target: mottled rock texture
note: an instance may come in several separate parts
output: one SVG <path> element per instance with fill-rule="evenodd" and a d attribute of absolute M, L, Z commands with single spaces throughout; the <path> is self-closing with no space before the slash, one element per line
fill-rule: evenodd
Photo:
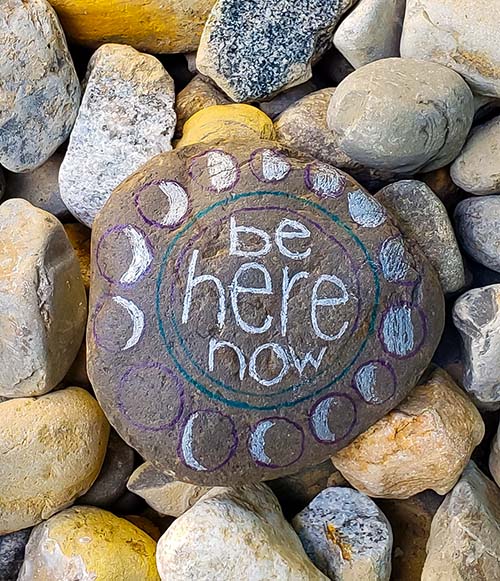
<path fill-rule="evenodd" d="M 370 428 L 345 448 L 334 455 L 332 461 L 349 483 L 362 492 L 374 497 L 404 499 L 430 488 L 441 494 L 448 492 L 454 485 L 467 464 L 474 449 L 483 438 L 485 428 L 479 412 L 470 400 L 456 385 L 448 374 L 440 369 L 435 369 L 425 382 L 415 387 L 408 397 L 386 416 Z"/>
<path fill-rule="evenodd" d="M 87 311 L 87 301 L 77 259 L 63 228 L 58 220 L 47 212 L 37 209 L 25 200 L 14 199 L 4 202 L 0 207 L 0 394 L 9 397 L 40 395 L 51 390 L 61 381 L 75 359 L 84 335 Z"/>
<path fill-rule="evenodd" d="M 0 105 L 0 164 L 10 171 L 17 172 L 31 171 L 45 162 L 67 138 L 75 120 L 80 99 L 80 86 L 62 29 L 54 11 L 46 0 L 3 0 L 0 15 Z"/>
<path fill-rule="evenodd" d="M 89 290 L 90 284 L 90 251 L 91 233 L 90 229 L 80 223 L 68 223 L 64 225 L 65 231 L 78 259 L 82 280 L 87 291 Z"/>
<path fill-rule="evenodd" d="M 72 504 L 75 499 L 88 490 L 98 475 L 104 458 L 109 432 L 109 425 L 96 400 L 81 388 L 68 388 L 36 398 L 18 398 L 0 403 L 0 453 L 2 460 L 0 467 L 0 534 L 12 532 L 37 524 L 62 509 Z"/>
<path fill-rule="evenodd" d="M 160 62 L 154 57 L 141 53 L 130 47 L 116 44 L 107 44 L 96 50 L 89 63 L 86 80 L 86 87 L 59 176 L 60 192 L 64 202 L 73 215 L 87 226 L 91 226 L 97 213 L 102 207 L 115 187 L 147 160 L 159 153 L 170 150 L 176 122 L 174 107 L 175 98 L 173 81 Z"/>
<path fill-rule="evenodd" d="M 292 524 L 312 562 L 330 579 L 341 581 L 389 581 L 391 573 L 391 555 L 393 539 L 391 527 L 386 517 L 373 501 L 363 494 L 350 488 L 332 487 L 324 490 L 302 511 L 293 519 Z"/>
<path fill-rule="evenodd" d="M 29 528 L 11 533 L 0 537 L 0 579 L 3 581 L 17 581 L 19 572 L 24 561 L 25 547 L 28 541 L 32 529 Z"/>
<path fill-rule="evenodd" d="M 402 173 L 414 173 L 422 170 L 429 171 L 446 165 L 456 158 L 462 148 L 472 123 L 474 110 L 472 93 L 463 79 L 455 72 L 439 64 L 409 59 L 390 58 L 375 61 L 356 70 L 339 84 L 331 100 L 327 116 L 328 126 L 339 135 L 339 147 L 356 161 L 367 166 Z"/>

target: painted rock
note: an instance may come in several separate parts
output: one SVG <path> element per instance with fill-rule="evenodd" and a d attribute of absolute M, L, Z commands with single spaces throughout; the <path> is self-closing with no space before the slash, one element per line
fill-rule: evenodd
<path fill-rule="evenodd" d="M 261 100 L 287 88 L 303 83 L 311 77 L 311 63 L 332 41 L 332 32 L 342 13 L 342 3 L 338 0 L 243 0 L 217 0 L 208 19 L 202 35 L 196 61 L 198 70 L 213 80 L 235 102 Z"/>
<path fill-rule="evenodd" d="M 80 101 L 80 86 L 61 26 L 53 9 L 46 0 L 31 0 L 27 2 L 20 0 L 3 0 L 0 15 L 0 76 L 2 83 L 0 94 L 0 164 L 14 172 L 30 171 L 44 163 L 67 138 L 74 122 Z"/>
<path fill-rule="evenodd" d="M 437 277 L 418 247 L 406 243 L 384 208 L 342 171 L 308 158 L 293 158 L 273 142 L 260 141 L 253 143 L 228 143 L 214 147 L 198 144 L 157 156 L 117 188 L 96 221 L 93 230 L 91 309 L 88 331 L 89 376 L 103 408 L 122 437 L 148 459 L 179 479 L 199 484 L 239 483 L 274 478 L 323 461 L 384 415 L 411 390 L 433 354 L 443 327 L 443 296 Z"/>

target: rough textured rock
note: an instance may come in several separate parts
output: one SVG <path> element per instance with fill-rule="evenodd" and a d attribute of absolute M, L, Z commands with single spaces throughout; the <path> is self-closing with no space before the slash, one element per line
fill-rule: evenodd
<path fill-rule="evenodd" d="M 155 510 L 161 514 L 179 517 L 196 503 L 204 494 L 210 490 L 210 487 L 199 486 L 178 481 L 157 469 L 152 463 L 146 462 L 137 468 L 130 477 L 127 486 L 130 491 L 143 498 Z"/>
<path fill-rule="evenodd" d="M 100 473 L 90 489 L 84 495 L 79 498 L 78 503 L 84 505 L 86 504 L 99 507 L 107 507 L 119 499 L 126 490 L 127 482 L 134 469 L 134 461 L 135 457 L 134 450 L 130 447 L 112 429 L 109 439 L 106 453 Z"/>
<path fill-rule="evenodd" d="M 325 88 L 306 96 L 284 111 L 275 121 L 276 138 L 281 144 L 294 150 L 302 152 L 318 160 L 332 165 L 349 173 L 370 191 L 376 190 L 395 178 L 395 173 L 367 168 L 354 161 L 340 149 L 338 135 L 327 126 L 327 111 L 331 98 L 335 92 L 335 88 Z"/>
<path fill-rule="evenodd" d="M 60 192 L 64 202 L 73 215 L 87 226 L 91 226 L 96 214 L 102 207 L 115 187 L 147 160 L 159 153 L 170 150 L 176 121 L 174 109 L 174 87 L 172 79 L 157 59 L 126 46 L 111 44 L 103 46 L 95 52 L 89 63 L 83 100 L 70 139 L 66 155 L 62 164 L 59 177 Z"/>
<path fill-rule="evenodd" d="M 468 192 L 476 195 L 495 194 L 500 194 L 500 115 L 480 126 L 473 129 L 462 151 L 451 167 L 451 175 L 453 180 L 459 187 Z"/>
<path fill-rule="evenodd" d="M 424 182 L 438 197 L 442 202 L 448 211 L 454 210 L 457 204 L 466 196 L 465 192 L 461 192 L 454 182 L 452 180 L 450 174 L 450 165 L 430 172 L 421 173 L 416 176 L 417 180 Z"/>
<path fill-rule="evenodd" d="M 69 217 L 69 212 L 61 198 L 59 191 L 59 186 L 58 182 L 59 170 L 63 157 L 63 153 L 57 152 L 42 165 L 33 171 L 22 173 L 8 173 L 6 181 L 6 194 L 7 198 L 21 198 L 26 200 L 36 207 L 46 211 L 61 219 Z"/>
<path fill-rule="evenodd" d="M 56 218 L 23 200 L 16 199 L 4 202 L 0 207 L 0 394 L 9 397 L 40 395 L 53 389 L 63 378 L 75 358 L 83 338 L 87 312 L 87 301 L 77 259 L 62 226 Z"/>
<path fill-rule="evenodd" d="M 427 549 L 427 555 L 421 579 L 425 581 L 489 581 L 500 578 L 500 489 L 481 473 L 472 461 L 455 487 L 447 496 L 434 517 Z"/>
<path fill-rule="evenodd" d="M 393 539 L 391 527 L 386 517 L 373 501 L 366 496 L 350 488 L 332 487 L 324 490 L 302 511 L 293 519 L 292 523 L 310 559 L 328 578 L 340 581 L 352 581 L 356 580 L 371 581 L 389 581 L 391 572 L 391 555 Z"/>
<path fill-rule="evenodd" d="M 498 23 L 500 19 L 500 4 L 486 0 L 474 0 L 473 4 L 465 0 L 407 0 L 401 47 L 401 56 L 435 61 L 452 68 L 468 81 L 475 93 L 492 96 L 500 97 L 500 46 L 498 42 Z"/>
<path fill-rule="evenodd" d="M 252 2 L 241 2 L 237 0 L 218 0 L 212 10 L 202 34 L 196 62 L 199 71 L 209 77 L 236 102 L 261 100 L 287 88 L 303 83 L 311 77 L 311 63 L 331 42 L 332 32 L 342 12 L 342 3 L 338 0 L 256 0 Z"/>
<path fill-rule="evenodd" d="M 88 490 L 98 475 L 104 458 L 109 432 L 109 425 L 95 399 L 81 388 L 68 388 L 36 398 L 19 398 L 0 403 L 0 413 L 2 420 L 0 427 L 0 452 L 2 459 L 0 466 L 0 535 L 32 526 L 71 504 L 75 498 Z"/>
<path fill-rule="evenodd" d="M 156 543 L 152 538 L 130 522 L 104 510 L 92 507 L 73 507 L 54 516 L 34 529 L 26 548 L 26 558 L 17 581 L 79 580 L 114 581 L 160 581 L 155 565 L 155 555 Z"/>
<path fill-rule="evenodd" d="M 360 0 L 352 11 L 341 22 L 334 33 L 334 45 L 347 60 L 356 68 L 380 59 L 399 56 L 399 49 L 405 6 L 405 0 Z"/>
<path fill-rule="evenodd" d="M 3 581 L 17 581 L 20 569 L 24 560 L 25 551 L 25 547 L 28 541 L 32 529 L 28 528 L 2 536 L 0 536 L 0 579 Z"/>
<path fill-rule="evenodd" d="M 475 260 L 487 268 L 500 272 L 500 196 L 488 196 L 483 198 L 469 198 L 459 203 L 454 213 L 455 229 L 459 241 L 466 252 Z"/>
<path fill-rule="evenodd" d="M 303 581 L 328 580 L 309 560 L 291 526 L 284 518 L 277 499 L 265 485 L 253 485 L 234 489 L 219 487 L 213 489 L 208 493 L 187 512 L 176 520 L 159 540 L 157 550 L 157 564 L 162 581 L 200 581 L 206 579 L 223 579 L 227 581 L 246 579 L 261 581 L 272 579 Z"/>
<path fill-rule="evenodd" d="M 463 386 L 474 398 L 480 407 L 487 409 L 500 409 L 500 379 L 498 373 L 498 363 L 500 355 L 500 283 L 484 287 L 472 289 L 461 296 L 456 302 L 453 308 L 453 322 L 461 334 L 464 358 L 464 367 Z"/>
<path fill-rule="evenodd" d="M 448 492 L 458 480 L 474 449 L 484 437 L 484 424 L 477 409 L 446 372 L 437 368 L 423 383 L 414 388 L 408 397 L 385 417 L 370 428 L 348 446 L 334 455 L 332 461 L 352 486 L 373 497 L 404 499 L 427 489 L 432 489 L 441 494 Z"/>
<path fill-rule="evenodd" d="M 500 423 L 498 429 L 493 439 L 489 459 L 489 468 L 492 475 L 496 483 L 500 488 Z"/>
<path fill-rule="evenodd" d="M 3 0 L 0 15 L 0 80 L 0 164 L 10 171 L 19 172 L 32 170 L 44 163 L 67 138 L 76 116 L 80 99 L 80 85 L 66 43 L 63 31 L 51 6 L 44 0 Z"/>
<path fill-rule="evenodd" d="M 415 180 L 404 180 L 396 182 L 385 187 L 376 194 L 376 198 L 395 216 L 404 235 L 418 243 L 437 272 L 444 292 L 449 293 L 457 292 L 465 285 L 465 277 L 463 261 L 453 229 L 445 207 L 436 195 L 425 183 Z"/>
<path fill-rule="evenodd" d="M 330 128 L 338 134 L 340 148 L 356 161 L 367 166 L 404 173 L 414 173 L 421 170 L 429 171 L 446 165 L 455 159 L 462 148 L 472 123 L 474 109 L 472 93 L 463 79 L 455 72 L 439 64 L 408 59 L 389 58 L 376 61 L 357 69 L 338 86 L 333 96 L 328 110 L 327 121 Z"/>
<path fill-rule="evenodd" d="M 192 145 L 154 158 L 116 190 L 94 224 L 88 354 L 89 374 L 98 398 L 119 434 L 146 459 L 179 480 L 205 485 L 235 485 L 279 477 L 323 461 L 388 412 L 415 384 L 433 354 L 443 328 L 443 296 L 437 277 L 417 245 L 406 243 L 383 206 L 340 170 L 307 158 L 292 157 L 272 141 Z M 401 252 L 395 257 L 390 251 L 395 244 Z"/>
<path fill-rule="evenodd" d="M 90 284 L 90 243 L 91 231 L 81 223 L 69 223 L 64 225 L 64 228 L 70 242 L 73 247 L 79 262 L 81 275 L 85 287 L 88 292 Z"/>
<path fill-rule="evenodd" d="M 111 42 L 130 45 L 142 51 L 154 53 L 182 53 L 196 50 L 204 26 L 214 0 L 139 0 L 49 0 L 57 12 L 68 36 L 73 42 L 92 47 Z"/>

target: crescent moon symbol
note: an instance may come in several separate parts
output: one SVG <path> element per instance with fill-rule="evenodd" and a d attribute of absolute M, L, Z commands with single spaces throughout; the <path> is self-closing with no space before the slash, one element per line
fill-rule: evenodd
<path fill-rule="evenodd" d="M 262 463 L 268 465 L 272 464 L 272 459 L 265 453 L 265 436 L 268 430 L 275 425 L 275 422 L 270 420 L 265 420 L 258 424 L 249 439 L 249 444 L 250 452 L 254 460 Z"/>
<path fill-rule="evenodd" d="M 153 257 L 144 237 L 137 229 L 130 225 L 128 225 L 123 230 L 130 243 L 133 258 L 128 268 L 119 280 L 123 284 L 132 284 L 137 282 L 151 264 Z"/>
<path fill-rule="evenodd" d="M 133 327 L 132 333 L 124 347 L 120 350 L 124 351 L 129 349 L 137 344 L 141 337 L 145 326 L 145 320 L 144 313 L 131 301 L 120 296 L 114 296 L 112 300 L 127 311 L 132 321 Z"/>
<path fill-rule="evenodd" d="M 181 441 L 181 447 L 185 462 L 191 468 L 197 471 L 207 471 L 207 468 L 197 461 L 193 454 L 192 446 L 193 442 L 193 424 L 199 415 L 196 411 L 186 422 Z"/>
<path fill-rule="evenodd" d="M 311 418 L 314 430 L 318 438 L 322 441 L 332 442 L 336 440 L 336 434 L 329 429 L 328 420 L 332 404 L 337 405 L 333 398 L 324 398 L 316 407 Z"/>
<path fill-rule="evenodd" d="M 161 225 L 166 226 L 173 226 L 179 223 L 180 221 L 187 212 L 189 203 L 186 191 L 177 183 L 173 181 L 163 181 L 158 184 L 159 188 L 168 199 L 169 205 L 169 209 L 168 211 L 160 222 Z"/>

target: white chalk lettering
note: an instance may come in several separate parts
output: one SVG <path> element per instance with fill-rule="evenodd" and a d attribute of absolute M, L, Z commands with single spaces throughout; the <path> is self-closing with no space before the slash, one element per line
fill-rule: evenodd
<path fill-rule="evenodd" d="M 302 279 L 308 279 L 309 273 L 303 271 L 295 274 L 289 279 L 289 271 L 288 267 L 283 268 L 282 291 L 281 316 L 281 335 L 285 336 L 287 332 L 288 314 L 288 302 L 291 291 L 295 283 Z"/>
<path fill-rule="evenodd" d="M 230 217 L 230 249 L 229 254 L 231 255 L 243 257 L 255 257 L 267 255 L 271 249 L 271 239 L 268 233 L 261 229 L 250 226 L 238 226 L 234 217 Z M 262 247 L 257 250 L 246 250 L 241 247 L 240 234 L 248 234 L 257 236 L 261 239 L 263 243 Z"/>
<path fill-rule="evenodd" d="M 348 327 L 348 323 L 346 320 L 342 325 L 340 331 L 334 335 L 330 335 L 322 332 L 319 326 L 317 314 L 318 307 L 333 307 L 344 304 L 350 299 L 345 285 L 341 279 L 334 275 L 325 275 L 320 275 L 313 288 L 311 302 L 311 322 L 316 335 L 323 340 L 332 341 L 337 340 L 344 335 Z M 330 283 L 337 287 L 342 293 L 341 297 L 319 298 L 318 293 L 320 286 L 325 283 Z"/>
<path fill-rule="evenodd" d="M 295 220 L 283 219 L 276 229 L 275 238 L 276 243 L 281 253 L 288 258 L 295 260 L 302 260 L 310 256 L 311 252 L 310 246 L 305 252 L 294 252 L 285 247 L 284 240 L 289 239 L 289 240 L 298 238 L 301 239 L 309 238 L 311 235 L 310 231 L 301 223 Z M 287 230 L 284 228 L 289 228 L 293 230 Z"/>
<path fill-rule="evenodd" d="M 289 370 L 289 361 L 285 350 L 281 345 L 274 343 L 267 343 L 258 347 L 253 353 L 249 362 L 249 375 L 257 382 L 267 387 L 274 385 L 280 382 Z M 257 358 L 260 353 L 267 349 L 272 350 L 282 363 L 282 367 L 278 375 L 271 379 L 265 379 L 260 376 L 257 371 Z"/>
<path fill-rule="evenodd" d="M 301 376 L 304 370 L 308 363 L 317 371 L 326 352 L 327 348 L 326 346 L 322 347 L 317 356 L 314 356 L 312 352 L 308 352 L 304 355 L 302 359 L 298 356 L 293 348 L 290 346 L 288 347 L 292 361 L 300 375 Z"/>
<path fill-rule="evenodd" d="M 241 329 L 248 333 L 255 334 L 263 333 L 269 329 L 272 323 L 273 317 L 268 314 L 263 324 L 259 327 L 250 324 L 244 321 L 239 311 L 238 302 L 238 294 L 270 295 L 273 291 L 271 277 L 267 269 L 262 264 L 256 263 L 245 263 L 237 270 L 233 278 L 230 288 L 231 303 L 235 318 L 237 323 Z M 264 287 L 245 287 L 240 284 L 240 278 L 246 271 L 255 270 L 261 272 L 264 276 Z"/>
<path fill-rule="evenodd" d="M 239 347 L 230 342 L 218 340 L 214 338 L 210 338 L 209 347 L 208 361 L 209 371 L 213 371 L 215 367 L 215 352 L 221 349 L 226 348 L 232 349 L 236 355 L 238 359 L 239 363 L 239 377 L 241 381 L 244 379 L 246 368 L 246 362 L 245 357 L 243 353 Z"/>

